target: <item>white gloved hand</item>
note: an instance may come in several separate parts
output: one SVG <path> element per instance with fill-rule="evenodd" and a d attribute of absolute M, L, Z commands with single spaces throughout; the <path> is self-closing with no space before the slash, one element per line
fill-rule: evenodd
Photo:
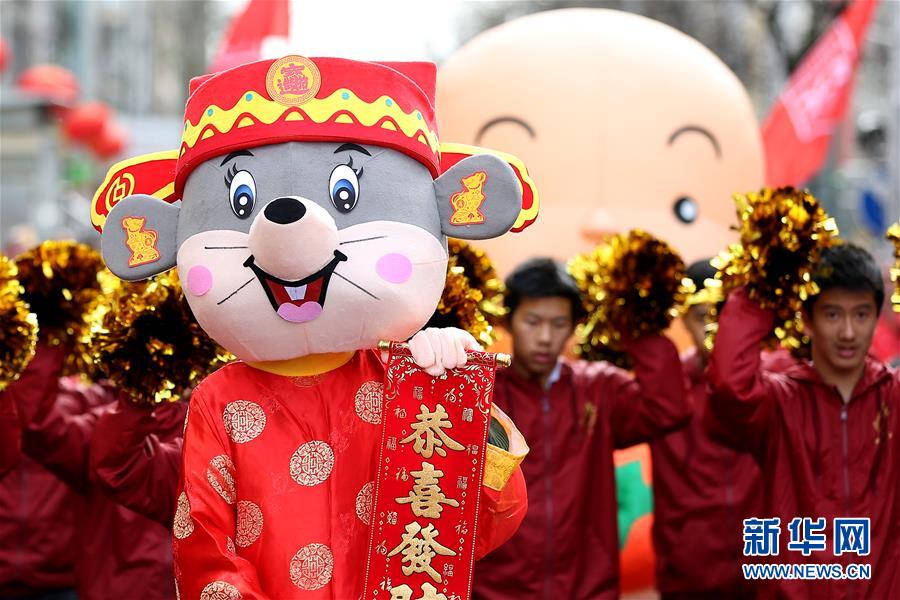
<path fill-rule="evenodd" d="M 470 333 L 457 328 L 428 328 L 417 333 L 408 342 L 409 349 L 415 363 L 429 374 L 436 377 L 444 374 L 446 370 L 454 369 L 465 365 L 467 360 L 466 350 L 483 350 L 480 345 Z"/>

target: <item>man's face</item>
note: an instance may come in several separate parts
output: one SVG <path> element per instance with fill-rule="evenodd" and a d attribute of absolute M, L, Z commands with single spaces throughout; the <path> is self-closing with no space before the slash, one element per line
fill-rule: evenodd
<path fill-rule="evenodd" d="M 700 353 L 704 356 L 708 354 L 705 344 L 707 317 L 709 310 L 709 304 L 703 303 L 691 306 L 683 317 L 684 324 L 690 335 L 694 345 Z"/>
<path fill-rule="evenodd" d="M 823 291 L 813 306 L 809 327 L 812 344 L 813 363 L 838 374 L 852 372 L 861 367 L 871 344 L 877 321 L 877 310 L 873 293 L 836 289 Z"/>
<path fill-rule="evenodd" d="M 574 331 L 571 300 L 564 297 L 546 297 L 544 298 L 523 298 L 510 319 L 510 327 L 513 338 L 513 355 L 517 365 L 532 377 L 544 377 L 551 373 L 568 339 Z"/>

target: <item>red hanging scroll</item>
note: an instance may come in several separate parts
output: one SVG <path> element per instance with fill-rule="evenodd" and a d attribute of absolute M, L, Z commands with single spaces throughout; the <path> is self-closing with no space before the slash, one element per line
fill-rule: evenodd
<path fill-rule="evenodd" d="M 470 596 L 478 514 L 496 366 L 496 355 L 482 352 L 469 352 L 467 365 L 435 378 L 417 368 L 405 346 L 392 343 L 386 376 L 383 411 L 384 419 L 366 571 L 366 586 L 363 598 L 377 600 L 468 600 Z"/>

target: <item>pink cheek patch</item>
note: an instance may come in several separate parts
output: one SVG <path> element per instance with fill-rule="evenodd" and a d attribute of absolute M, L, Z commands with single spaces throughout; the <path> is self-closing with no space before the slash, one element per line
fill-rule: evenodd
<path fill-rule="evenodd" d="M 405 282 L 411 277 L 412 271 L 412 264 L 406 256 L 398 253 L 390 253 L 379 258 L 376 264 L 376 273 L 384 280 L 391 283 L 400 284 Z"/>
<path fill-rule="evenodd" d="M 195 296 L 201 296 L 207 293 L 211 289 L 213 280 L 212 275 L 209 269 L 203 266 L 195 266 L 189 269 L 187 280 L 187 287 L 189 292 Z"/>

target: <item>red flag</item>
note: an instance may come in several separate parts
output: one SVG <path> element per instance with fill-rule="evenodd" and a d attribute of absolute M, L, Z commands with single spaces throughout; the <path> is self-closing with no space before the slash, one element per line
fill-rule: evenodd
<path fill-rule="evenodd" d="M 273 37 L 288 38 L 290 26 L 289 0 L 249 0 L 244 10 L 234 17 L 210 67 L 207 72 L 213 73 L 265 58 L 262 54 L 264 40 Z"/>
<path fill-rule="evenodd" d="M 854 0 L 803 59 L 770 112 L 763 126 L 763 137 L 767 162 L 766 181 L 768 186 L 800 185 L 815 175 L 825 162 L 833 131 L 842 118 L 849 102 L 855 74 L 865 34 L 878 0 Z"/>

